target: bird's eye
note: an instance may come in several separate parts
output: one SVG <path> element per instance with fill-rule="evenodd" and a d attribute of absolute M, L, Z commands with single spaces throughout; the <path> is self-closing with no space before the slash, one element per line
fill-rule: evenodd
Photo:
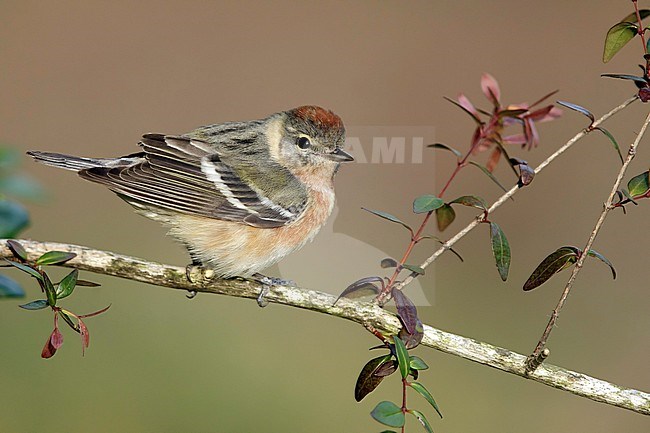
<path fill-rule="evenodd" d="M 302 136 L 298 138 L 297 143 L 298 147 L 299 147 L 302 149 L 306 149 L 310 147 L 311 146 L 311 142 L 309 138 L 305 136 Z"/>

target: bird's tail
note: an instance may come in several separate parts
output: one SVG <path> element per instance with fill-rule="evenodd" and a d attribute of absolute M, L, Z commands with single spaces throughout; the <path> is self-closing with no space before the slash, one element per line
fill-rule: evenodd
<path fill-rule="evenodd" d="M 127 156 L 120 158 L 93 158 L 79 157 L 56 153 L 36 151 L 28 151 L 27 154 L 33 157 L 35 161 L 47 165 L 64 169 L 78 172 L 82 170 L 98 167 L 112 167 L 129 165 L 139 159 L 137 154 Z"/>

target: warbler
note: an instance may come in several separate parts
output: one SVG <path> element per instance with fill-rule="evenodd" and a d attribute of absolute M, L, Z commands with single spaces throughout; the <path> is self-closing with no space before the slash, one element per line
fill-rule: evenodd
<path fill-rule="evenodd" d="M 136 212 L 170 227 L 168 233 L 186 246 L 194 264 L 213 270 L 220 277 L 249 277 L 270 266 L 314 238 L 331 213 L 335 202 L 333 179 L 341 163 L 353 161 L 353 157 L 342 149 L 345 139 L 345 128 L 339 116 L 318 106 L 302 106 L 297 108 L 273 114 L 263 119 L 243 122 L 232 122 L 204 126 L 182 135 L 144 134 L 140 142 L 141 152 L 117 158 L 89 158 L 37 151 L 26 152 L 38 162 L 76 172 L 84 179 L 104 185 L 135 208 Z"/>

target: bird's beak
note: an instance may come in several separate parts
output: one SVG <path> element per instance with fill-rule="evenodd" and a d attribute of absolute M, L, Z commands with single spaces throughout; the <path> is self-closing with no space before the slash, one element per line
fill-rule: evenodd
<path fill-rule="evenodd" d="M 350 154 L 339 148 L 336 149 L 336 150 L 331 153 L 326 154 L 322 155 L 326 158 L 336 162 L 347 162 L 354 161 L 354 158 Z"/>

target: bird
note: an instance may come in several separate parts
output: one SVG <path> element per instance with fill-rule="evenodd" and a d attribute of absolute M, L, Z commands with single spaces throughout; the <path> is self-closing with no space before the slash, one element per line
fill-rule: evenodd
<path fill-rule="evenodd" d="M 79 157 L 44 151 L 27 151 L 37 162 L 76 172 L 83 179 L 103 185 L 133 207 L 137 213 L 161 223 L 168 228 L 168 234 L 187 247 L 194 266 L 210 270 L 218 277 L 225 278 L 258 276 L 260 272 L 312 240 L 331 214 L 335 201 L 333 180 L 341 164 L 355 160 L 345 149 L 345 127 L 340 117 L 331 111 L 315 105 L 304 105 L 257 120 L 216 124 L 200 127 L 182 135 L 144 134 L 139 142 L 140 152 L 116 158 Z"/>

